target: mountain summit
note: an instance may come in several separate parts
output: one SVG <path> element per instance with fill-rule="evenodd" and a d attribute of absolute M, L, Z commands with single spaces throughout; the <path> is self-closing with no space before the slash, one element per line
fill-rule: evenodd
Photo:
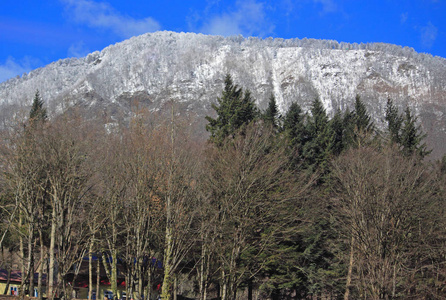
<path fill-rule="evenodd" d="M 407 105 L 419 117 L 423 130 L 428 133 L 428 146 L 434 149 L 433 156 L 438 157 L 446 153 L 446 59 L 416 52 L 412 49 L 383 43 L 361 44 L 350 44 L 327 40 L 299 39 L 266 39 L 212 36 L 190 33 L 157 32 L 142 35 L 108 47 L 101 51 L 92 53 L 83 58 L 61 60 L 0 84 L 0 123 L 7 124 L 16 110 L 24 109 L 28 111 L 37 88 L 46 102 L 49 115 L 59 114 L 76 105 L 88 107 L 92 113 L 106 113 L 110 116 L 130 116 L 133 105 L 143 106 L 153 110 L 162 110 L 165 104 L 173 100 L 180 104 L 182 110 L 193 112 L 201 116 L 212 113 L 210 104 L 221 94 L 225 74 L 231 74 L 235 82 L 244 88 L 249 89 L 261 108 L 266 107 L 269 97 L 273 93 L 282 112 L 286 110 L 292 101 L 297 101 L 306 111 L 315 97 L 319 97 L 329 113 L 352 107 L 356 95 L 360 95 L 370 114 L 378 124 L 382 124 L 387 99 L 391 98 L 402 112 Z"/>

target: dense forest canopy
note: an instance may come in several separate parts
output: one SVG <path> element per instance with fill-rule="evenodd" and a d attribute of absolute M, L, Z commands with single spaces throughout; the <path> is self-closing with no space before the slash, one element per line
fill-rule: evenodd
<path fill-rule="evenodd" d="M 160 285 L 162 299 L 173 299 L 176 294 L 201 299 L 363 299 L 443 299 L 446 295 L 446 156 L 438 162 L 429 162 L 424 159 L 429 152 L 415 114 L 408 108 L 400 113 L 390 98 L 382 115 L 385 130 L 378 130 L 358 94 L 353 110 L 337 111 L 331 118 L 318 98 L 312 100 L 311 110 L 306 114 L 295 101 L 283 115 L 279 114 L 274 95 L 269 95 L 268 108 L 260 110 L 249 91 L 242 88 L 227 74 L 221 96 L 214 102 L 215 116 L 206 118 L 209 141 L 198 138 L 189 125 L 191 121 L 177 113 L 177 102 L 171 101 L 169 116 L 136 108 L 129 124 L 111 126 L 106 118 L 84 118 L 82 109 L 48 119 L 40 94 L 36 93 L 29 117 L 3 132 L 0 147 L 0 194 L 2 269 L 11 270 L 13 264 L 7 253 L 19 253 L 22 276 L 21 294 L 34 289 L 33 272 L 39 273 L 38 287 L 40 298 L 45 287 L 49 299 L 61 294 L 70 295 L 71 285 L 67 284 L 79 270 L 72 268 L 85 257 L 99 256 L 116 298 L 118 276 L 125 276 L 127 294 L 138 300 L 153 297 L 153 286 Z M 96 285 L 96 278 L 89 271 L 89 300 Z M 49 286 L 43 286 L 41 277 L 46 272 Z"/>

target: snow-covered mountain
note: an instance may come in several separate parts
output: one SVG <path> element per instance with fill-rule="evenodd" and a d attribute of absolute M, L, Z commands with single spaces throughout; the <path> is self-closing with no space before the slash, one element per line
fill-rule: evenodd
<path fill-rule="evenodd" d="M 105 112 L 112 116 L 130 116 L 133 105 L 145 106 L 151 109 L 162 109 L 167 102 L 174 100 L 181 105 L 181 109 L 194 112 L 201 116 L 212 113 L 210 104 L 220 95 L 225 74 L 231 74 L 235 82 L 250 90 L 261 107 L 265 107 L 271 93 L 275 94 L 280 110 L 285 111 L 292 101 L 298 101 L 304 109 L 308 109 L 314 98 L 319 96 L 329 113 L 352 106 L 356 93 L 361 96 L 378 125 L 382 123 L 387 97 L 393 99 L 401 111 L 408 106 L 418 115 L 424 130 L 428 132 L 428 140 L 430 147 L 434 148 L 434 156 L 438 157 L 446 152 L 446 59 L 417 53 L 413 49 L 387 44 L 350 44 L 323 40 L 295 39 L 291 40 L 232 37 L 227 38 L 189 33 L 157 32 L 138 36 L 90 54 L 84 58 L 60 60 L 49 65 L 0 84 L 0 121 L 7 122 L 16 111 L 22 108 L 28 110 L 37 88 L 47 104 L 50 114 L 56 114 L 76 105 L 91 107 L 91 113 Z"/>

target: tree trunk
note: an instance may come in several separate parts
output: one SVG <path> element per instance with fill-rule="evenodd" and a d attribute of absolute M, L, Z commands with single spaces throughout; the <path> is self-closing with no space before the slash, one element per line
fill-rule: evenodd
<path fill-rule="evenodd" d="M 42 291 L 43 293 L 42 284 L 43 271 L 45 256 L 44 246 L 42 230 L 40 227 L 38 231 L 39 231 L 40 249 L 40 263 L 38 269 L 38 288 L 37 286 L 38 299 L 41 300 L 43 299 L 43 296 Z"/>
<path fill-rule="evenodd" d="M 139 259 L 140 263 L 137 266 L 137 271 L 136 269 L 138 281 L 138 300 L 140 300 L 143 298 L 143 294 L 144 278 L 142 270 L 142 258 Z"/>
<path fill-rule="evenodd" d="M 248 282 L 248 300 L 252 300 L 253 298 L 253 281 L 251 277 Z"/>
<path fill-rule="evenodd" d="M 28 236 L 29 234 L 28 247 L 28 267 L 29 287 L 29 295 L 30 297 L 34 297 L 34 249 L 33 245 L 34 237 L 34 227 L 32 223 L 29 226 L 29 231 Z"/>
<path fill-rule="evenodd" d="M 56 288 L 54 289 L 54 293 L 58 295 L 57 296 L 56 298 L 60 298 L 66 300 L 66 285 L 64 280 L 59 270 L 56 275 Z"/>
<path fill-rule="evenodd" d="M 223 300 L 227 300 L 227 283 L 225 271 L 223 268 L 222 273 L 222 284 L 221 299 Z"/>
<path fill-rule="evenodd" d="M 9 288 L 11 276 L 11 270 L 9 269 L 7 269 L 7 280 L 6 285 L 4 291 L 4 295 L 7 295 L 9 291 Z"/>
<path fill-rule="evenodd" d="M 353 267 L 354 251 L 354 246 L 355 240 L 354 236 L 352 236 L 351 241 L 350 254 L 348 271 L 346 283 L 346 287 L 344 296 L 344 300 L 348 300 L 349 299 L 351 280 L 352 282 L 352 271 Z"/>
<path fill-rule="evenodd" d="M 219 282 L 217 282 L 216 285 L 216 294 L 218 299 L 220 297 L 221 300 L 221 286 Z"/>
<path fill-rule="evenodd" d="M 161 297 L 162 299 L 171 300 L 172 275 L 171 265 L 172 247 L 172 234 L 171 229 L 169 223 L 166 227 L 166 239 L 164 257 L 163 265 L 164 269 L 164 276 L 163 280 Z M 168 200 L 168 208 L 170 205 L 170 200 Z M 170 218 L 168 217 L 168 224 Z M 170 199 L 170 197 L 167 198 Z M 169 216 L 169 212 L 168 215 Z"/>
<path fill-rule="evenodd" d="M 203 243 L 201 249 L 201 254 L 200 275 L 200 287 L 199 285 L 200 291 L 200 299 L 202 300 L 206 300 L 207 296 L 207 280 L 209 269 L 209 262 L 207 259 L 206 247 L 205 242 L 203 237 L 202 236 Z"/>
<path fill-rule="evenodd" d="M 91 300 L 92 300 L 93 282 L 93 267 L 92 263 L 93 253 L 92 253 L 94 245 L 94 236 L 93 236 L 90 242 L 89 249 L 89 275 L 88 294 L 88 299 Z"/>
<path fill-rule="evenodd" d="M 34 260 L 33 253 L 31 256 L 31 260 L 29 264 L 30 269 L 28 273 L 29 273 L 29 295 L 30 297 L 34 297 L 35 296 L 34 293 L 35 284 L 34 283 Z"/>
<path fill-rule="evenodd" d="M 53 203 L 52 213 L 51 228 L 50 240 L 49 259 L 49 263 L 48 284 L 48 289 L 47 298 L 52 299 L 54 299 L 55 295 L 54 294 L 54 279 L 55 273 L 54 275 L 55 267 L 55 250 L 56 228 L 56 210 L 55 203 Z"/>
<path fill-rule="evenodd" d="M 177 287 L 178 282 L 177 282 L 178 280 L 176 275 L 174 278 L 173 293 L 173 300 L 177 300 L 177 291 L 178 285 Z"/>
<path fill-rule="evenodd" d="M 100 269 L 102 256 L 98 256 L 97 264 L 96 279 L 96 300 L 102 300 L 102 296 L 100 294 Z"/>
<path fill-rule="evenodd" d="M 133 299 L 133 291 L 132 287 L 135 283 L 134 276 L 131 275 L 130 272 L 125 275 L 126 289 L 126 297 L 131 297 L 128 299 Z M 138 297 L 135 299 L 140 300 Z M 129 296 L 132 295 L 132 297 Z"/>
<path fill-rule="evenodd" d="M 149 300 L 151 299 L 152 289 L 152 280 L 151 282 L 152 277 L 151 266 L 150 267 L 151 261 L 148 262 L 149 265 L 147 269 L 147 279 L 148 281 L 146 289 L 145 298 L 143 299 Z M 129 300 L 128 298 L 127 300 Z"/>
<path fill-rule="evenodd" d="M 118 291 L 117 286 L 117 251 L 118 250 L 114 249 L 112 251 L 112 255 L 111 274 L 111 280 L 110 278 L 111 283 L 111 287 L 113 294 L 113 299 L 117 300 L 117 295 Z"/>
<path fill-rule="evenodd" d="M 21 282 L 19 290 L 19 296 L 23 297 L 25 295 L 24 290 L 25 283 L 26 279 L 25 273 L 25 254 L 24 247 L 23 238 L 22 234 L 20 234 L 19 241 L 19 248 L 21 259 Z M 20 216 L 19 221 L 19 228 L 21 229 L 23 222 L 22 216 Z"/>

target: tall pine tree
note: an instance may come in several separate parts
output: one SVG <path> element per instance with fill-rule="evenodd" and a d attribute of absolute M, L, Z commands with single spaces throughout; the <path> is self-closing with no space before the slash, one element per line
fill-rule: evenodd
<path fill-rule="evenodd" d="M 220 146 L 228 136 L 233 136 L 241 128 L 255 119 L 258 115 L 258 111 L 254 101 L 251 96 L 251 94 L 247 89 L 245 92 L 237 85 L 233 83 L 231 76 L 228 73 L 225 78 L 225 86 L 221 98 L 217 99 L 218 104 L 212 104 L 213 109 L 217 112 L 217 118 L 215 119 L 209 116 L 206 116 L 206 120 L 210 123 L 206 125 L 206 130 L 210 132 L 211 134 L 210 140 Z"/>
<path fill-rule="evenodd" d="M 329 119 L 321 101 L 317 98 L 312 102 L 311 114 L 306 125 L 306 131 L 308 138 L 303 147 L 303 157 L 305 161 L 305 165 L 311 170 L 314 170 L 318 168 L 325 170 L 327 166 L 328 159 L 332 151 L 333 130 L 329 124 Z"/>
<path fill-rule="evenodd" d="M 341 115 L 340 111 L 337 111 L 334 116 L 330 121 L 330 126 L 333 133 L 331 144 L 332 152 L 334 155 L 338 155 L 344 150 L 345 144 L 345 129 L 342 115 Z"/>
<path fill-rule="evenodd" d="M 389 98 L 388 98 L 386 106 L 385 115 L 385 119 L 387 123 L 387 129 L 389 136 L 391 142 L 393 143 L 400 144 L 401 140 L 401 132 L 403 120 L 403 118 L 399 113 L 397 108 L 393 103 L 393 101 Z"/>
<path fill-rule="evenodd" d="M 374 129 L 374 125 L 370 117 L 364 104 L 361 100 L 359 95 L 357 95 L 355 99 L 355 103 L 354 120 L 356 129 L 358 133 L 368 134 L 372 132 Z"/>
<path fill-rule="evenodd" d="M 296 102 L 292 102 L 283 120 L 282 131 L 287 140 L 288 146 L 291 153 L 290 155 L 290 159 L 293 165 L 297 165 L 300 163 L 301 159 L 302 148 L 304 144 L 306 139 L 306 135 L 303 112 L 300 106 Z"/>
<path fill-rule="evenodd" d="M 416 154 L 423 158 L 432 152 L 431 150 L 427 150 L 427 147 L 423 140 L 425 139 L 426 135 L 421 129 L 421 125 L 417 125 L 417 117 L 413 116 L 408 106 L 404 115 L 403 126 L 401 130 L 401 138 L 400 143 L 403 154 L 408 156 Z"/>
<path fill-rule="evenodd" d="M 266 124 L 270 124 L 273 128 L 277 128 L 278 126 L 278 110 L 274 94 L 272 94 L 269 100 L 267 109 L 265 111 L 262 116 Z"/>
<path fill-rule="evenodd" d="M 46 110 L 43 106 L 44 103 L 40 95 L 39 90 L 36 90 L 36 92 L 33 101 L 32 107 L 30 112 L 29 119 L 33 121 L 45 121 L 47 118 L 47 114 Z"/>
<path fill-rule="evenodd" d="M 343 149 L 347 149 L 355 144 L 355 126 L 356 128 L 355 121 L 355 113 L 354 111 L 352 112 L 347 108 L 343 115 L 342 121 L 343 125 L 343 138 L 342 136 L 343 142 Z"/>

